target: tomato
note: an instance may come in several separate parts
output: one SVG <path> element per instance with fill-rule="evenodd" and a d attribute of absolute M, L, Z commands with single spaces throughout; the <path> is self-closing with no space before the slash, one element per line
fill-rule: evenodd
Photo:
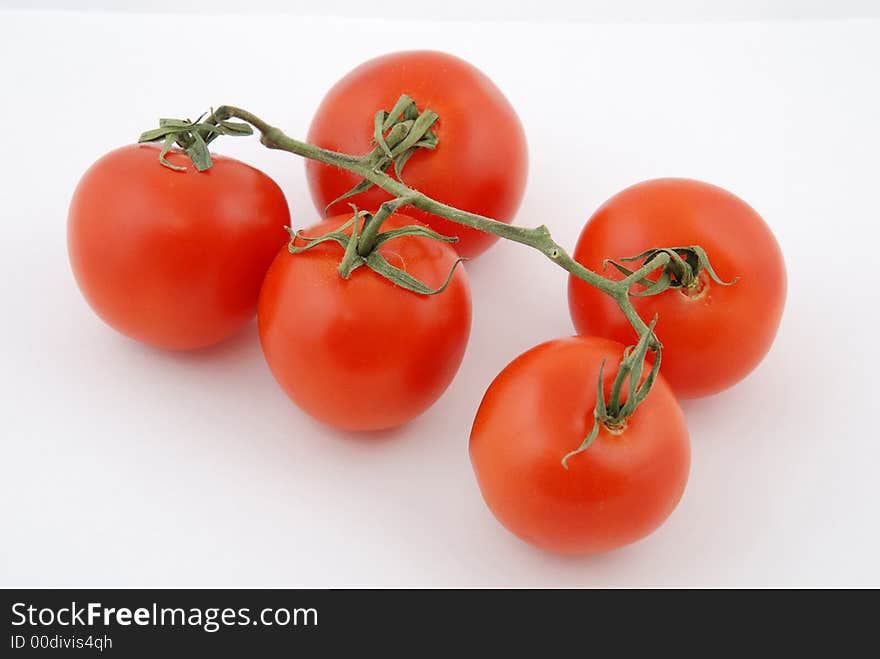
<path fill-rule="evenodd" d="M 613 549 L 640 539 L 655 530 L 673 511 L 685 489 L 690 463 L 690 445 L 683 415 L 675 398 L 661 375 L 646 398 L 630 417 L 622 431 L 611 431 L 603 426 L 589 448 L 567 460 L 567 470 L 561 463 L 563 456 L 578 448 L 593 426 L 599 369 L 604 359 L 603 384 L 607 397 L 624 352 L 624 345 L 596 337 L 573 337 L 550 341 L 525 352 L 506 367 L 490 385 L 479 408 L 470 437 L 470 456 L 482 494 L 491 511 L 508 530 L 537 547 L 560 553 L 587 554 Z"/>
<path fill-rule="evenodd" d="M 366 154 L 373 148 L 374 114 L 378 109 L 390 111 L 402 93 L 409 95 L 423 112 L 428 107 L 440 116 L 432 128 L 440 141 L 434 151 L 419 149 L 406 164 L 402 174 L 405 183 L 433 198 L 450 205 L 509 223 L 519 207 L 527 178 L 527 148 L 524 132 L 515 111 L 492 81 L 467 62 L 447 54 L 430 51 L 411 51 L 394 53 L 373 59 L 356 68 L 339 81 L 324 97 L 307 134 L 310 142 L 324 148 L 352 154 Z M 310 160 L 306 166 L 312 196 L 319 211 L 361 181 L 355 174 Z M 456 248 L 462 256 L 472 257 L 486 250 L 498 237 L 408 207 L 405 212 L 443 234 L 461 238 Z M 376 187 L 346 200 L 374 213 L 390 196 Z M 339 212 L 345 209 L 344 204 L 329 209 Z"/>
<path fill-rule="evenodd" d="M 68 241 L 70 261 L 77 282 L 88 303 L 105 322 L 130 338 L 158 347 L 170 349 L 196 349 L 214 344 L 237 332 L 254 317 L 262 278 L 286 236 L 284 228 L 291 218 L 281 189 L 265 174 L 237 160 L 214 155 L 212 169 L 199 173 L 184 153 L 173 151 L 167 157 L 172 164 L 188 167 L 184 172 L 173 171 L 159 163 L 158 145 L 128 145 L 106 154 L 85 173 L 74 193 L 69 212 Z"/>
<path fill-rule="evenodd" d="M 588 268 L 599 271 L 606 257 L 614 260 L 637 255 L 650 248 L 701 245 L 706 251 L 713 269 L 723 281 L 737 280 L 727 287 L 711 280 L 703 270 L 695 290 L 671 289 L 655 296 L 630 298 L 639 314 L 646 320 L 658 314 L 657 334 L 664 346 L 662 372 L 679 397 L 697 397 L 715 393 L 740 381 L 762 360 L 772 344 L 780 322 L 786 294 L 786 274 L 781 250 L 764 220 L 747 203 L 719 187 L 693 180 L 668 178 L 643 182 L 621 191 L 597 210 L 582 231 L 573 258 Z M 635 335 L 613 300 L 575 277 L 569 277 L 569 308 L 575 326 L 579 334 L 604 336 L 628 344 L 635 342 Z M 609 266 L 605 274 L 618 279 L 624 276 Z"/>
<path fill-rule="evenodd" d="M 445 291 L 428 297 L 404 289 L 363 266 L 343 280 L 336 270 L 344 251 L 337 243 L 324 243 L 295 256 L 283 248 L 268 271 L 259 300 L 258 323 L 263 350 L 272 372 L 289 397 L 312 417 L 337 428 L 356 431 L 388 429 L 402 424 L 421 414 L 443 393 L 457 372 L 466 348 L 471 322 L 470 292 L 464 268 L 458 267 Z M 450 245 L 423 237 L 405 236 L 383 243 L 378 252 L 390 262 L 433 288 L 442 285 L 458 257 Z M 308 236 L 319 236 L 335 229 L 351 218 L 351 213 L 330 218 L 303 232 Z M 383 225 L 383 231 L 415 222 L 402 215 L 391 215 Z M 297 238 L 296 245 L 306 244 Z"/>

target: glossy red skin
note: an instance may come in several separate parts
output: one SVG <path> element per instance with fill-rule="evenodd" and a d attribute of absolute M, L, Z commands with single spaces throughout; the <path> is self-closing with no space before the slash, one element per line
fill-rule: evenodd
<path fill-rule="evenodd" d="M 735 285 L 721 286 L 702 275 L 704 288 L 698 296 L 686 296 L 679 290 L 669 290 L 653 297 L 631 298 L 635 307 L 644 320 L 659 314 L 657 333 L 664 346 L 662 372 L 679 397 L 690 398 L 713 394 L 736 384 L 758 365 L 770 348 L 779 326 L 786 295 L 786 274 L 782 255 L 776 240 L 763 219 L 744 201 L 719 187 L 693 180 L 668 178 L 642 182 L 618 193 L 597 210 L 582 230 L 573 258 L 592 270 L 601 271 L 603 259 L 634 256 L 650 248 L 699 245 L 705 249 L 718 276 L 726 282 L 740 276 Z M 574 277 L 569 278 L 569 309 L 578 334 L 603 336 L 628 344 L 635 343 L 636 336 L 612 299 Z M 604 273 L 615 278 L 622 278 L 610 265 Z"/>
<path fill-rule="evenodd" d="M 440 116 L 433 129 L 440 141 L 434 151 L 421 149 L 405 165 L 402 176 L 408 185 L 439 201 L 507 223 L 511 222 L 520 204 L 526 183 L 528 162 L 525 134 L 515 111 L 494 83 L 475 67 L 454 56 L 434 51 L 409 51 L 390 54 L 370 60 L 351 71 L 328 92 L 318 109 L 309 131 L 308 141 L 321 147 L 350 154 L 364 154 L 371 151 L 375 111 L 390 110 L 404 92 L 415 100 L 421 110 L 429 108 Z M 306 164 L 310 190 L 319 212 L 323 213 L 325 206 L 361 181 L 355 174 L 309 160 Z M 455 247 L 462 256 L 473 257 L 483 252 L 497 240 L 495 236 L 463 226 L 413 208 L 407 208 L 406 213 L 445 235 L 459 236 L 460 240 Z M 373 211 L 391 196 L 376 187 L 342 202 L 353 202 L 363 209 Z M 338 204 L 329 211 L 344 212 L 346 207 Z"/>
<path fill-rule="evenodd" d="M 336 272 L 343 250 L 337 243 L 326 243 L 294 256 L 285 247 L 279 252 L 266 277 L 259 301 L 258 322 L 263 351 L 272 372 L 289 397 L 313 418 L 340 429 L 355 431 L 382 430 L 402 425 L 425 411 L 447 388 L 458 369 L 466 349 L 471 323 L 471 298 L 464 268 L 459 265 L 446 291 L 432 296 L 423 296 L 401 288 L 362 265 L 346 281 Z M 442 284 L 458 256 L 448 244 L 421 237 L 402 237 L 384 244 L 379 251 L 387 260 L 434 288 Z M 329 232 L 351 218 L 349 214 L 332 217 L 306 230 L 304 235 L 317 236 Z M 383 226 L 383 231 L 415 222 L 411 218 L 393 214 Z"/>
<path fill-rule="evenodd" d="M 673 394 L 661 376 L 620 435 L 611 434 L 605 427 L 587 450 L 569 459 L 567 471 L 561 464 L 562 457 L 579 446 L 592 427 L 599 369 L 603 358 L 608 359 L 602 376 L 607 397 L 625 347 L 620 343 L 592 337 L 572 337 L 543 343 L 518 357 L 501 372 L 487 390 L 476 417 L 470 437 L 470 456 L 482 494 L 491 511 L 506 528 L 533 546 L 562 554 L 590 554 L 614 549 L 643 538 L 659 527 L 675 508 L 685 490 L 690 464 L 690 444 L 683 415 Z"/>
<path fill-rule="evenodd" d="M 168 161 L 188 169 L 182 173 L 160 165 L 157 145 L 128 145 L 104 155 L 83 175 L 74 194 L 68 216 L 68 245 L 71 264 L 77 282 L 88 303 L 105 322 L 128 337 L 156 347 L 175 350 L 196 349 L 218 343 L 243 328 L 254 317 L 262 279 L 280 245 L 286 242 L 285 226 L 291 219 L 282 190 L 264 173 L 234 159 L 213 155 L 213 168 L 199 174 L 182 152 L 169 153 Z"/>

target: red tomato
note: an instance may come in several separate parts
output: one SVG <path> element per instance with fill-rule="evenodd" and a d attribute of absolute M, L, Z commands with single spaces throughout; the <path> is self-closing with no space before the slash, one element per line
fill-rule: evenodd
<path fill-rule="evenodd" d="M 327 94 L 317 111 L 308 135 L 309 142 L 324 148 L 352 154 L 367 154 L 373 147 L 374 113 L 378 110 L 390 110 L 402 94 L 409 95 L 422 111 L 428 107 L 440 116 L 432 128 L 440 141 L 435 151 L 419 149 L 406 164 L 402 174 L 406 184 L 441 202 L 505 222 L 512 221 L 523 195 L 527 174 L 527 148 L 524 132 L 515 111 L 497 87 L 480 71 L 463 60 L 444 53 L 428 51 L 410 51 L 390 54 L 366 62 L 342 78 Z M 331 202 L 361 181 L 355 174 L 309 160 L 306 166 L 312 196 L 320 212 Z M 443 234 L 460 237 L 455 249 L 463 256 L 472 257 L 486 250 L 498 238 L 416 209 L 407 208 L 406 213 Z M 376 187 L 347 200 L 372 213 L 390 196 Z M 340 213 L 342 205 L 329 209 Z"/>
<path fill-rule="evenodd" d="M 657 334 L 663 344 L 662 372 L 679 397 L 698 397 L 718 392 L 742 380 L 767 354 L 780 323 L 786 292 L 786 277 L 783 258 L 775 238 L 762 218 L 742 200 L 719 187 L 693 180 L 668 178 L 647 181 L 627 188 L 610 199 L 590 218 L 579 238 L 573 258 L 585 266 L 600 272 L 605 258 L 617 260 L 657 247 L 703 246 L 717 275 L 724 281 L 738 280 L 728 287 L 712 281 L 703 271 L 697 290 L 670 289 L 656 296 L 631 298 L 636 309 L 646 321 L 658 313 Z M 604 336 L 630 345 L 637 338 L 613 300 L 575 277 L 569 277 L 569 308 L 575 326 L 579 334 Z M 605 274 L 618 279 L 623 276 L 609 265 Z"/>
<path fill-rule="evenodd" d="M 295 256 L 282 248 L 267 274 L 259 300 L 258 321 L 263 350 L 273 374 L 290 398 L 313 418 L 342 429 L 360 431 L 397 427 L 422 413 L 443 393 L 457 371 L 467 346 L 471 320 L 470 292 L 464 270 L 459 266 L 444 292 L 427 297 L 401 288 L 362 265 L 345 281 L 336 270 L 344 252 L 337 243 L 324 243 Z M 435 289 L 444 282 L 458 255 L 448 244 L 421 237 L 407 236 L 384 243 L 378 250 L 388 261 Z M 304 232 L 307 236 L 319 236 L 350 220 L 350 214 L 332 217 Z M 414 221 L 401 215 L 391 215 L 382 229 L 396 228 Z"/>
<path fill-rule="evenodd" d="M 112 151 L 97 161 L 83 176 L 73 196 L 68 219 L 68 248 L 74 274 L 85 299 L 103 320 L 122 333 L 141 342 L 168 349 L 194 349 L 214 344 L 237 332 L 253 318 L 263 276 L 286 235 L 284 228 L 290 219 L 285 197 L 278 186 L 265 174 L 237 160 L 214 155 L 212 169 L 199 173 L 184 153 L 172 152 L 167 157 L 172 164 L 188 167 L 185 172 L 173 171 L 160 164 L 158 145 L 131 145 Z"/>
<path fill-rule="evenodd" d="M 683 415 L 667 383 L 659 376 L 649 394 L 620 431 L 611 432 L 603 426 L 593 443 L 584 451 L 568 459 L 568 470 L 561 463 L 563 456 L 577 448 L 593 427 L 598 375 L 603 358 L 607 360 L 602 376 L 607 397 L 623 355 L 624 345 L 609 340 L 592 337 L 573 337 L 544 343 L 519 356 L 500 373 L 487 390 L 476 417 L 470 437 L 470 456 L 482 494 L 491 511 L 505 527 L 528 543 L 558 553 L 585 554 L 610 550 L 635 541 L 651 533 L 672 513 L 686 486 L 690 461 L 690 445 Z"/>

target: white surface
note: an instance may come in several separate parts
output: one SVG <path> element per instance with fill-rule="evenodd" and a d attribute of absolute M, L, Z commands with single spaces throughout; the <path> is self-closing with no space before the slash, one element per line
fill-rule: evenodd
<path fill-rule="evenodd" d="M 653 25 L 502 25 L 399 23 L 255 16 L 166 20 L 163 16 L 0 13 L 0 124 L 5 129 L 0 171 L 0 297 L 0 437 L 0 584 L 369 586 L 374 585 L 497 586 L 880 585 L 876 412 L 876 258 L 880 97 L 876 83 L 880 21 Z M 606 198 L 629 183 L 659 175 L 694 176 L 725 186 L 755 205 L 775 230 L 789 263 L 790 297 L 777 343 L 764 364 L 741 385 L 717 397 L 685 404 L 693 442 L 692 475 L 684 500 L 665 526 L 642 543 L 599 557 L 565 560 L 530 548 L 501 528 L 482 503 L 466 453 L 468 430 L 484 389 L 509 359 L 538 342 L 570 333 L 563 272 L 521 246 L 502 244 L 469 266 L 474 296 L 474 330 L 465 363 L 447 394 L 421 419 L 379 441 L 349 437 L 312 423 L 283 396 L 262 360 L 254 326 L 227 344 L 196 354 L 176 356 L 141 347 L 102 325 L 82 301 L 69 271 L 65 242 L 66 207 L 78 177 L 93 160 L 166 116 L 191 115 L 225 102 L 244 106 L 301 137 L 324 90 L 354 64 L 393 47 L 436 47 L 461 55 L 492 76 L 519 110 L 531 143 L 531 178 L 518 223 L 549 223 L 561 244 L 572 245 L 586 217 Z M 299 160 L 246 140 L 229 139 L 219 149 L 255 163 L 280 181 L 300 226 L 316 219 Z"/>
<path fill-rule="evenodd" d="M 520 2 L 508 0 L 447 0 L 403 5 L 397 0 L 322 0 L 318 2 L 303 0 L 154 0 L 0 0 L 0 8 L 31 9 L 52 9 L 125 12 L 252 13 L 280 12 L 301 15 L 390 19 L 471 21 L 478 20 L 575 20 L 598 21 L 672 22 L 687 21 L 863 18 L 880 16 L 880 4 L 875 0 L 720 0 L 579 0 L 543 0 L 539 2 Z"/>

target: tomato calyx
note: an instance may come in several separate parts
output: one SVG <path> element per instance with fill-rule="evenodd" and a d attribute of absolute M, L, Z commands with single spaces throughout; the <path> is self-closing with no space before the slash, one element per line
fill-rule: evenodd
<path fill-rule="evenodd" d="M 666 261 L 658 266 L 662 268 L 658 277 L 653 280 L 646 276 L 640 277 L 636 276 L 633 282 L 643 286 L 643 290 L 628 293 L 636 298 L 659 294 L 671 288 L 677 288 L 690 297 L 699 297 L 708 283 L 699 276 L 704 273 L 717 284 L 727 286 L 734 284 L 739 280 L 739 275 L 727 282 L 721 279 L 716 273 L 710 262 L 708 255 L 702 247 L 697 245 L 685 247 L 657 248 L 647 250 L 635 256 L 620 258 L 622 262 L 631 262 L 640 261 L 643 266 L 660 257 L 659 261 Z M 629 279 L 638 273 L 612 259 L 606 259 L 603 263 L 603 270 L 610 264 Z"/>
<path fill-rule="evenodd" d="M 393 265 L 379 253 L 378 248 L 389 241 L 406 236 L 417 236 L 449 243 L 456 243 L 458 238 L 442 235 L 424 226 L 415 224 L 380 232 L 381 224 L 401 206 L 407 204 L 408 198 L 399 198 L 382 204 L 379 210 L 375 215 L 351 205 L 354 212 L 353 217 L 333 231 L 316 237 L 305 236 L 302 232 L 286 227 L 291 237 L 288 249 L 291 254 L 301 254 L 323 243 L 334 242 L 343 248 L 343 256 L 337 269 L 342 279 L 348 279 L 355 270 L 362 266 L 366 266 L 377 274 L 387 279 L 396 285 L 420 295 L 435 295 L 443 292 L 451 281 L 457 267 L 465 258 L 456 259 L 443 283 L 438 288 L 432 288 L 406 271 Z M 306 245 L 298 245 L 297 240 L 304 241 Z"/>
<path fill-rule="evenodd" d="M 176 143 L 190 158 L 197 170 L 201 172 L 211 168 L 212 162 L 208 144 L 221 135 L 234 136 L 248 136 L 254 133 L 252 127 L 248 123 L 222 120 L 200 123 L 206 115 L 202 114 L 196 121 L 167 118 L 160 119 L 160 127 L 143 132 L 138 139 L 139 143 L 163 141 L 163 146 L 158 159 L 162 165 L 174 171 L 185 171 L 185 167 L 173 165 L 166 158 L 167 154 Z M 213 110 L 209 116 L 213 117 Z"/>
<path fill-rule="evenodd" d="M 571 458 L 587 450 L 599 435 L 600 430 L 603 426 L 610 434 L 617 436 L 622 435 L 626 429 L 629 418 L 648 395 L 659 373 L 661 358 L 661 349 L 658 342 L 653 348 L 651 340 L 657 320 L 656 315 L 648 327 L 649 331 L 643 334 L 635 346 L 627 346 L 612 385 L 607 404 L 604 389 L 604 370 L 607 359 L 603 359 L 599 368 L 596 399 L 593 415 L 594 422 L 589 433 L 579 447 L 562 457 L 561 464 L 566 469 Z M 642 380 L 648 353 L 653 352 L 655 356 L 647 376 Z M 623 396 L 624 390 L 626 394 L 625 400 Z"/>
<path fill-rule="evenodd" d="M 438 115 L 429 109 L 419 111 L 417 103 L 404 93 L 397 101 L 391 111 L 379 110 L 374 116 L 374 129 L 372 142 L 375 146 L 372 151 L 361 158 L 361 162 L 374 171 L 385 172 L 393 164 L 395 176 L 402 182 L 402 171 L 409 159 L 421 148 L 434 150 L 439 142 L 437 135 L 430 129 L 438 119 Z M 334 205 L 351 197 L 371 189 L 376 184 L 364 179 L 350 190 L 330 202 L 324 209 L 325 216 Z"/>

